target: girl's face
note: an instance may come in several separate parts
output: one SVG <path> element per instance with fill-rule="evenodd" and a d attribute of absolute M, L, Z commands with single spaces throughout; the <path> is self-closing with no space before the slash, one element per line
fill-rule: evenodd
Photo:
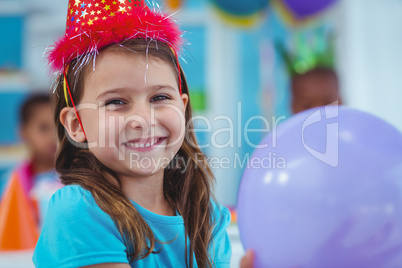
<path fill-rule="evenodd" d="M 42 103 L 40 104 L 36 104 L 34 108 L 32 108 L 32 113 L 28 121 L 23 126 L 22 124 L 21 133 L 22 137 L 27 144 L 29 148 L 33 158 L 32 160 L 38 162 L 42 164 L 46 164 L 53 163 L 55 152 L 56 154 L 57 144 L 55 138 L 55 129 L 53 121 L 53 115 L 50 103 L 48 104 Z"/>
<path fill-rule="evenodd" d="M 133 177 L 145 177 L 163 172 L 163 168 L 170 162 L 181 146 L 184 138 L 185 128 L 185 119 L 184 115 L 188 99 L 186 94 L 180 95 L 178 88 L 178 78 L 171 65 L 157 58 L 140 55 L 133 52 L 107 50 L 98 55 L 94 72 L 91 65 L 87 71 L 84 83 L 84 92 L 79 108 L 82 122 L 90 149 L 99 161 L 122 176 Z"/>

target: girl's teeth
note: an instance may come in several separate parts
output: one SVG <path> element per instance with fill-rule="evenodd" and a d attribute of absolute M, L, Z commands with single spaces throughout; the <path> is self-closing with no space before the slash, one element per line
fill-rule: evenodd
<path fill-rule="evenodd" d="M 160 140 L 158 139 L 154 139 L 150 142 L 152 143 L 147 143 L 144 145 L 145 144 L 134 143 L 130 143 L 128 144 L 132 147 L 139 148 L 149 147 L 152 146 Z"/>

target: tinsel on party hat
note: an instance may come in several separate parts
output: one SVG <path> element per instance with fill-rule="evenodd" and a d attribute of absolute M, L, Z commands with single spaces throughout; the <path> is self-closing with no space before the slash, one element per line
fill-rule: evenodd
<path fill-rule="evenodd" d="M 152 10 L 145 4 L 144 0 L 69 0 L 68 7 L 66 29 L 65 35 L 56 42 L 49 52 L 48 59 L 52 70 L 62 72 L 73 59 L 82 57 L 83 55 L 96 54 L 102 48 L 113 43 L 118 43 L 128 39 L 140 38 L 165 42 L 177 53 L 182 44 L 180 29 L 171 16 L 165 15 L 159 9 L 153 8 Z"/>

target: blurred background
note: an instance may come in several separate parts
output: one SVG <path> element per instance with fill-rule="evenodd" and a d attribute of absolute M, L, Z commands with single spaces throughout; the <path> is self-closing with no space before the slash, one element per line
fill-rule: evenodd
<path fill-rule="evenodd" d="M 292 116 L 292 79 L 318 66 L 332 69 L 337 74 L 339 91 L 343 104 L 374 114 L 384 119 L 402 131 L 402 107 L 399 103 L 402 98 L 402 52 L 400 48 L 402 41 L 402 0 L 242 0 L 160 0 L 151 2 L 149 7 L 172 12 L 184 31 L 185 44 L 181 56 L 182 66 L 187 76 L 196 117 L 194 121 L 199 142 L 207 156 L 221 159 L 227 156 L 232 164 L 225 167 L 212 168 L 217 180 L 215 191 L 218 201 L 229 207 L 235 208 L 238 188 L 242 173 L 244 158 L 274 126 Z M 41 0 L 0 0 L 0 105 L 2 112 L 0 119 L 0 177 L 7 177 L 8 172 L 25 158 L 28 153 L 20 134 L 19 108 L 31 92 L 49 92 L 53 76 L 48 69 L 44 55 L 46 48 L 64 33 L 67 5 L 67 1 Z M 8 179 L 2 178 L 2 184 Z"/>

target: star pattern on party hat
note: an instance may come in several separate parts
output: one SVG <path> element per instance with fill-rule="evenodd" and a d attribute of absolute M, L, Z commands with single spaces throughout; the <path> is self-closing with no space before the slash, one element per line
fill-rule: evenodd
<path fill-rule="evenodd" d="M 182 42 L 181 35 L 182 33 L 175 21 L 170 16 L 164 14 L 158 10 L 152 10 L 145 4 L 144 0 L 69 0 L 67 12 L 66 29 L 65 35 L 57 41 L 48 53 L 48 58 L 50 66 L 52 70 L 62 72 L 73 59 L 95 54 L 104 47 L 113 43 L 118 43 L 129 39 L 140 38 L 164 42 L 170 46 L 176 54 L 180 49 Z"/>
<path fill-rule="evenodd" d="M 120 13 L 122 14 L 126 13 L 130 16 L 130 11 L 134 8 L 139 8 L 144 7 L 144 2 L 141 0 L 115 0 L 111 1 L 101 0 L 100 2 L 96 2 L 93 0 L 74 0 L 69 2 L 68 9 L 66 30 L 72 29 L 75 31 L 81 30 L 80 29 L 85 26 L 90 26 L 97 23 L 100 20 L 107 21 L 108 19 L 117 15 Z"/>

